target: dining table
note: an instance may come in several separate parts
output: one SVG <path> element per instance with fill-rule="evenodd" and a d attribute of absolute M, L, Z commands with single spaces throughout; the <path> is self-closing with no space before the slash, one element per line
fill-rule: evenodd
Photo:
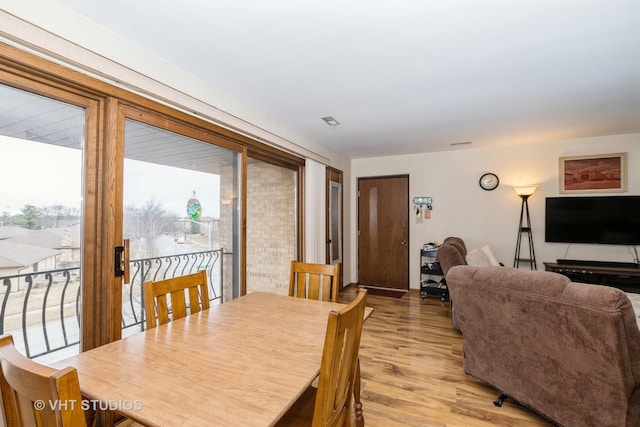
<path fill-rule="evenodd" d="M 83 398 L 87 399 L 87 407 L 103 413 L 118 413 L 144 426 L 270 426 L 275 424 L 312 383 L 319 374 L 329 312 L 341 310 L 346 304 L 320 301 L 259 292 L 254 292 L 211 308 L 84 352 L 60 362 L 57 366 L 72 366 L 77 369 Z M 372 308 L 366 307 L 365 318 L 371 314 Z"/>

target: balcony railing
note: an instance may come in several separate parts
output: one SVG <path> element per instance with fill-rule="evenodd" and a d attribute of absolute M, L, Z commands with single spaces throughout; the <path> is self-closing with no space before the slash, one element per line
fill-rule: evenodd
<path fill-rule="evenodd" d="M 135 260 L 130 261 L 130 273 L 131 277 L 130 284 L 125 284 L 123 290 L 122 324 L 123 336 L 144 329 L 144 317 L 142 283 L 149 280 L 154 281 L 194 273 L 206 269 L 209 282 L 209 298 L 211 302 L 222 303 L 223 291 L 222 280 L 223 274 L 222 249 L 211 251 L 206 251 Z"/>
<path fill-rule="evenodd" d="M 24 353 L 29 357 L 36 357 L 72 346 L 79 343 L 80 303 L 79 268 L 68 268 L 2 277 L 2 304 L 0 315 L 0 333 L 13 332 L 16 347 L 24 349 Z"/>
<path fill-rule="evenodd" d="M 0 290 L 2 301 L 0 313 L 0 334 L 12 333 L 16 345 L 28 358 L 37 358 L 78 345 L 80 338 L 81 311 L 80 288 L 80 267 L 75 267 L 0 277 L 3 286 Z M 149 280 L 160 280 L 206 270 L 209 282 L 209 295 L 212 303 L 221 303 L 223 299 L 223 274 L 222 249 L 134 260 L 130 260 L 131 281 L 123 287 L 122 323 L 123 337 L 144 329 L 144 317 L 142 283 Z"/>

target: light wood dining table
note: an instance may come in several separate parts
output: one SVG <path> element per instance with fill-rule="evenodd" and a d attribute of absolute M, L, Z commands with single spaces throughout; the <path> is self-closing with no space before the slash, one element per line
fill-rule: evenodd
<path fill-rule="evenodd" d="M 99 401 L 130 419 L 147 426 L 269 426 L 277 422 L 314 380 L 319 372 L 329 311 L 343 308 L 344 304 L 318 301 L 256 292 L 206 310 L 82 353 L 56 365 L 77 367 L 83 396 L 91 401 Z M 366 308 L 365 319 L 373 310 Z"/>

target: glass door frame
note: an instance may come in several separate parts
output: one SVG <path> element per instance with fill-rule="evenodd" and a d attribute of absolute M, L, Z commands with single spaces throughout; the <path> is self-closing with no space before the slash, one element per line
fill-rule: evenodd
<path fill-rule="evenodd" d="M 114 210 L 116 214 L 114 220 L 114 238 L 113 247 L 123 245 L 124 230 L 123 225 L 124 207 L 123 203 L 124 195 L 124 157 L 126 140 L 125 139 L 125 120 L 131 120 L 161 129 L 238 153 L 242 163 L 246 160 L 244 147 L 236 142 L 222 138 L 217 135 L 195 125 L 182 121 L 171 116 L 139 107 L 131 104 L 119 103 L 117 110 L 115 145 L 113 152 L 114 176 Z M 237 277 L 240 261 L 243 257 L 241 249 L 243 239 L 241 230 L 235 230 L 239 233 L 234 241 L 234 257 L 232 271 L 233 282 L 244 283 L 244 277 Z M 123 277 L 114 277 L 114 301 L 122 301 Z M 122 315 L 122 304 L 114 304 L 113 311 L 113 317 L 117 320 L 119 326 Z M 242 192 L 234 198 L 242 205 Z M 234 283 L 233 288 L 235 297 L 236 291 L 241 286 Z M 123 258 L 123 267 L 127 268 L 129 260 Z M 241 170 L 241 165 L 236 165 L 237 170 Z M 244 173 L 240 178 L 244 180 Z"/>
<path fill-rule="evenodd" d="M 101 201 L 98 196 L 99 174 L 102 167 L 102 161 L 100 157 L 101 131 L 98 118 L 104 111 L 106 98 L 94 92 L 87 91 L 74 84 L 52 81 L 37 74 L 16 72 L 24 66 L 16 59 L 17 50 L 0 45 L 0 83 L 85 109 L 85 125 L 82 166 L 83 180 L 82 226 L 81 261 L 81 316 L 80 339 L 81 351 L 98 346 L 107 332 L 102 326 L 103 310 L 94 303 L 100 299 L 95 296 L 101 292 L 99 284 L 104 282 L 103 257 L 99 250 L 100 231 L 104 219 Z M 50 70 L 56 67 L 49 64 L 47 69 Z M 38 63 L 43 61 L 38 58 Z"/>

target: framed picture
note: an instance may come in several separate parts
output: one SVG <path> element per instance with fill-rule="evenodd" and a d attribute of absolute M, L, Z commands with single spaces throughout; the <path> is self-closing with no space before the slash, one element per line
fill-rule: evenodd
<path fill-rule="evenodd" d="M 609 154 L 562 157 L 559 160 L 560 193 L 601 192 L 623 192 L 627 191 L 627 180 L 626 175 L 627 153 L 615 153 Z"/>

